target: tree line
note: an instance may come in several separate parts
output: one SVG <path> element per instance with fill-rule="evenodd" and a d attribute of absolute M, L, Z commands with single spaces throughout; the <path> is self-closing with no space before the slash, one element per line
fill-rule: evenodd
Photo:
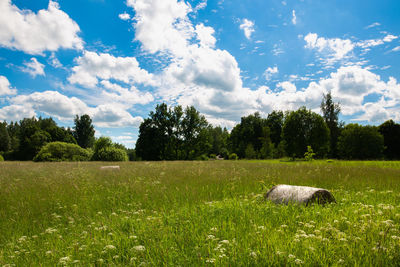
<path fill-rule="evenodd" d="M 59 127 L 52 118 L 25 118 L 18 122 L 12 122 L 8 124 L 5 122 L 0 123 L 0 153 L 1 159 L 10 160 L 58 161 L 87 161 L 91 160 L 112 161 L 126 161 L 133 151 L 120 144 L 113 143 L 109 137 L 105 137 L 95 138 L 95 130 L 89 115 L 77 116 L 74 118 L 74 128 L 69 128 Z"/>
<path fill-rule="evenodd" d="M 230 132 L 225 128 L 211 125 L 201 113 L 191 106 L 185 108 L 181 106 L 169 107 L 164 103 L 158 105 L 140 125 L 138 138 L 135 149 L 128 149 L 121 144 L 113 143 L 109 137 L 95 138 L 95 131 L 89 115 L 75 116 L 73 128 L 59 127 L 52 118 L 26 118 L 18 122 L 0 123 L 0 156 L 8 160 L 64 161 L 87 160 L 113 161 L 134 160 L 204 160 L 212 158 L 236 159 L 240 158 L 253 159 L 263 159 L 288 157 L 292 159 L 301 158 L 376 159 L 400 159 L 400 143 L 397 139 L 400 135 L 400 126 L 391 119 L 378 126 L 351 124 L 346 125 L 339 121 L 340 105 L 332 100 L 332 95 L 329 93 L 324 95 L 321 104 L 321 115 L 302 107 L 294 111 L 273 111 L 263 119 L 258 112 L 241 118 L 240 122 Z"/>

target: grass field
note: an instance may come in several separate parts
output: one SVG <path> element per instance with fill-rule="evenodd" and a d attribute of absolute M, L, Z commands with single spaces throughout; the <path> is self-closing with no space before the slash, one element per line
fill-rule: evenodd
<path fill-rule="evenodd" d="M 119 163 L 121 170 L 99 170 L 104 163 L 58 163 L 4 162 L 0 163 L 0 266 L 54 266 L 58 265 L 93 266 L 125 265 L 140 266 L 210 266 L 331 265 L 398 266 L 400 259 L 400 162 L 332 162 L 320 161 L 310 162 L 248 161 L 210 161 L 206 162 L 141 162 Z M 280 183 L 321 187 L 331 191 L 337 200 L 336 204 L 321 206 L 276 205 L 263 200 L 263 195 L 272 185 Z"/>

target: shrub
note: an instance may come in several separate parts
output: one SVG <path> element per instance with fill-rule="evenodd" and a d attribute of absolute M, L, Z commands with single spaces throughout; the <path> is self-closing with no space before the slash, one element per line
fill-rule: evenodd
<path fill-rule="evenodd" d="M 307 152 L 304 153 L 304 157 L 306 161 L 312 161 L 314 159 L 315 153 L 314 153 L 312 148 L 310 147 L 312 146 L 307 146 Z"/>
<path fill-rule="evenodd" d="M 52 142 L 45 145 L 33 159 L 35 161 L 87 161 L 91 159 L 92 153 L 88 150 L 82 148 L 78 145 L 69 143 L 59 142 Z"/>
<path fill-rule="evenodd" d="M 238 160 L 238 157 L 236 153 L 231 153 L 229 156 L 229 160 Z"/>
<path fill-rule="evenodd" d="M 94 151 L 93 155 L 92 160 L 99 161 L 128 161 L 129 158 L 127 153 L 126 150 L 118 147 L 112 142 L 111 138 L 107 137 L 99 137 L 101 138 L 97 139 L 94 145 Z"/>
<path fill-rule="evenodd" d="M 106 147 L 96 152 L 96 159 L 94 160 L 103 161 L 128 161 L 128 156 L 125 150 L 113 147 Z"/>
<path fill-rule="evenodd" d="M 0 162 L 3 161 L 4 161 L 4 159 L 2 155 L 0 155 Z"/>

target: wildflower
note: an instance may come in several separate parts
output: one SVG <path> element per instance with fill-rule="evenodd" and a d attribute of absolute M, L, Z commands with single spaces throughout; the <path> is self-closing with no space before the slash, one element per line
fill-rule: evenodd
<path fill-rule="evenodd" d="M 209 258 L 211 259 L 207 259 L 206 262 L 207 263 L 214 263 L 215 261 L 215 259 L 213 258 Z"/>
<path fill-rule="evenodd" d="M 209 235 L 208 234 L 207 239 L 211 239 L 211 240 L 215 239 L 215 236 L 213 235 Z"/>
<path fill-rule="evenodd" d="M 52 253 L 52 251 L 46 251 L 45 255 L 46 254 L 47 255 L 51 255 Z"/>
<path fill-rule="evenodd" d="M 299 264 L 297 265 L 303 264 L 303 261 L 299 259 L 296 259 L 295 262 L 295 264 Z"/>
<path fill-rule="evenodd" d="M 251 257 L 256 258 L 257 257 L 257 253 L 253 251 L 250 253 L 250 255 Z"/>
<path fill-rule="evenodd" d="M 135 249 L 137 251 L 144 251 L 145 249 L 146 248 L 142 245 L 139 245 L 132 248 Z"/>
<path fill-rule="evenodd" d="M 51 228 L 49 228 L 45 230 L 45 233 L 50 234 L 57 232 L 57 229 Z"/>
<path fill-rule="evenodd" d="M 59 263 L 62 264 L 66 264 L 71 260 L 69 256 L 65 256 L 67 257 L 63 257 L 59 259 Z"/>
<path fill-rule="evenodd" d="M 221 241 L 220 242 L 220 243 L 225 244 L 229 244 L 230 243 L 229 240 L 223 240 Z"/>
<path fill-rule="evenodd" d="M 288 257 L 289 259 L 293 259 L 297 257 L 296 256 L 292 254 L 289 254 Z"/>
<path fill-rule="evenodd" d="M 130 234 L 129 239 L 137 239 L 137 236 L 133 235 L 131 235 Z"/>
<path fill-rule="evenodd" d="M 117 248 L 113 245 L 106 245 L 104 248 L 104 250 L 114 250 Z"/>

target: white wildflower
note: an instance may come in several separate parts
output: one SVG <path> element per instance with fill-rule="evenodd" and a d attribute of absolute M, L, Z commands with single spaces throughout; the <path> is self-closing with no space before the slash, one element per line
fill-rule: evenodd
<path fill-rule="evenodd" d="M 132 248 L 135 250 L 138 251 L 144 251 L 145 249 L 146 248 L 142 245 L 139 245 Z"/>

